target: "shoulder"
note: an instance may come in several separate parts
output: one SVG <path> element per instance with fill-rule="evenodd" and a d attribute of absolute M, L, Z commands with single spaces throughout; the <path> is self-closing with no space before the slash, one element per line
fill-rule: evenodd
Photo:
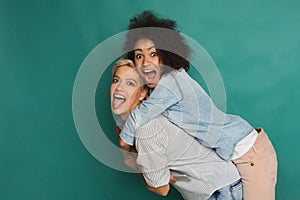
<path fill-rule="evenodd" d="M 162 83 L 171 83 L 175 81 L 177 80 L 175 79 L 177 79 L 180 72 L 178 70 L 174 70 L 174 71 L 169 72 L 162 75 L 160 80 L 159 83 L 159 84 Z"/>
<path fill-rule="evenodd" d="M 170 123 L 167 118 L 161 115 L 159 115 L 159 116 L 153 119 L 141 126 L 136 130 L 136 137 L 141 138 L 141 137 L 144 138 L 157 136 L 157 135 L 162 133 L 165 126 L 169 123 Z"/>
<path fill-rule="evenodd" d="M 189 74 L 183 69 L 177 69 L 179 70 L 175 70 L 165 74 L 162 76 L 159 82 L 160 85 L 160 83 L 164 84 L 166 83 L 173 84 L 179 82 L 183 81 L 182 80 L 186 81 L 190 79 L 191 78 Z"/>

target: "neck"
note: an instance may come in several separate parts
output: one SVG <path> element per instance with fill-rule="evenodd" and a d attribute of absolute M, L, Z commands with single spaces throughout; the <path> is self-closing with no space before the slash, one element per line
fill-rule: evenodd
<path fill-rule="evenodd" d="M 129 113 L 124 114 L 120 115 L 120 119 L 124 122 L 126 121 L 129 116 Z"/>

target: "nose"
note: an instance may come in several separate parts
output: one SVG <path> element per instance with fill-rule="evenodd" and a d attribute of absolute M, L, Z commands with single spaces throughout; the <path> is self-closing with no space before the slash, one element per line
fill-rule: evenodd
<path fill-rule="evenodd" d="M 143 65 L 146 66 L 151 63 L 151 61 L 150 56 L 146 55 L 144 55 L 143 60 Z"/>
<path fill-rule="evenodd" d="M 119 81 L 119 83 L 117 83 L 116 87 L 116 91 L 122 91 L 123 89 L 123 85 L 122 81 Z"/>

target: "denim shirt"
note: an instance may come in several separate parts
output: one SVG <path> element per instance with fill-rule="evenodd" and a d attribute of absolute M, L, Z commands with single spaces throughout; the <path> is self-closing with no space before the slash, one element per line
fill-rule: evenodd
<path fill-rule="evenodd" d="M 184 130 L 189 134 L 193 136 L 203 145 L 214 149 L 219 156 L 225 160 L 229 160 L 233 153 L 236 143 L 249 134 L 253 130 L 252 126 L 239 116 L 227 114 L 218 109 L 211 99 L 202 87 L 183 70 L 183 69 L 179 69 L 163 75 L 158 84 L 149 97 L 145 100 L 136 108 L 132 112 L 124 125 L 120 136 L 123 141 L 130 145 L 134 145 L 135 131 L 141 126 L 161 114 L 168 118 L 168 120 Z"/>

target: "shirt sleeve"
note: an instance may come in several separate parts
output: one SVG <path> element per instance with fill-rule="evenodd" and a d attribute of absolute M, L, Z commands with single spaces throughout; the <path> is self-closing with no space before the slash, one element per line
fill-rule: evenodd
<path fill-rule="evenodd" d="M 166 149 L 168 143 L 167 138 L 167 134 L 164 134 L 160 125 L 151 121 L 137 130 L 137 135 L 142 137 L 137 137 L 136 142 L 136 148 L 138 152 L 137 159 L 136 161 L 148 185 L 156 188 L 168 184 L 170 179 L 170 172 L 167 165 L 168 164 L 167 160 Z"/>
<path fill-rule="evenodd" d="M 132 111 L 123 127 L 122 131 L 120 134 L 121 139 L 126 143 L 130 145 L 134 145 L 135 132 L 139 127 L 153 119 L 164 112 L 171 106 L 179 102 L 183 97 L 181 89 L 179 84 L 176 78 L 176 75 L 170 73 L 163 77 L 162 77 L 159 83 L 148 98 L 142 102 L 139 106 Z"/>

